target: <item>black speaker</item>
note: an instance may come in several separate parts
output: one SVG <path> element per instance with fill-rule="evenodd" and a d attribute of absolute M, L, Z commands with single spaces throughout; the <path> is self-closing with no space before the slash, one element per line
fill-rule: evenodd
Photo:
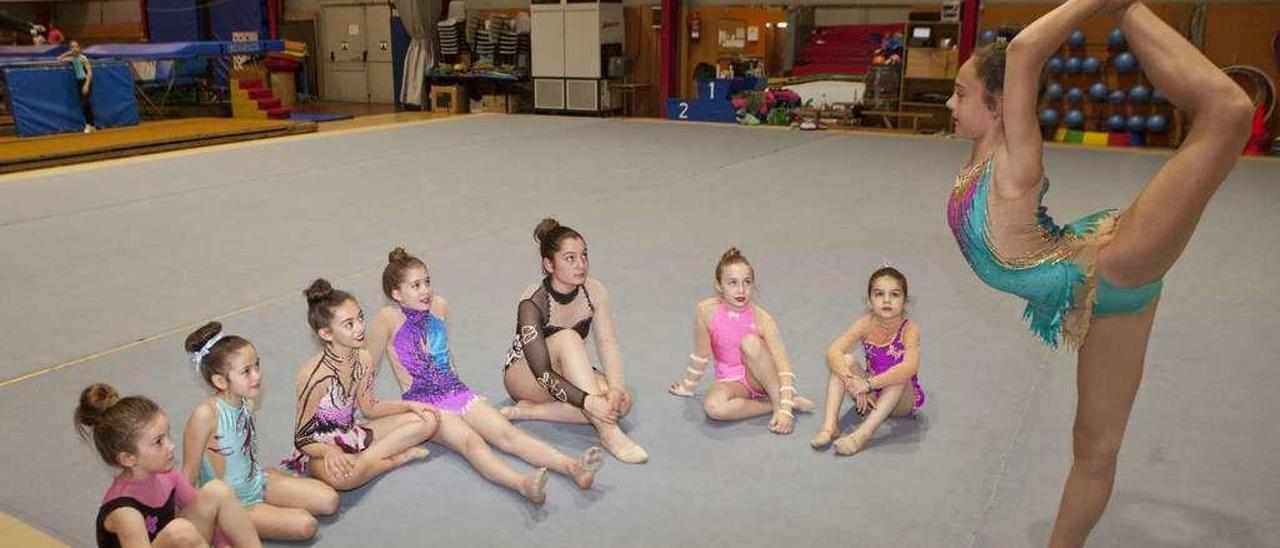
<path fill-rule="evenodd" d="M 930 11 L 928 12 L 909 12 L 908 19 L 909 22 L 936 22 L 941 20 L 941 13 Z"/>

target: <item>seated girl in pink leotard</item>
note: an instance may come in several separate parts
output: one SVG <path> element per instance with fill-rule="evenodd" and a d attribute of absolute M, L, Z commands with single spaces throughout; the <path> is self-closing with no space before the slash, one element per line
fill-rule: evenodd
<path fill-rule="evenodd" d="M 772 413 L 769 429 L 778 434 L 790 434 L 794 427 L 794 410 L 806 412 L 812 410 L 812 402 L 796 394 L 795 383 L 796 379 L 774 320 L 764 309 L 753 303 L 754 273 L 750 264 L 737 248 L 730 248 L 721 258 L 717 266 L 714 286 L 717 296 L 699 302 L 695 311 L 694 348 L 684 379 L 669 386 L 668 391 L 676 396 L 690 397 L 704 373 L 708 360 L 715 358 L 715 382 L 704 399 L 703 406 L 707 416 L 714 420 L 738 420 Z"/>
<path fill-rule="evenodd" d="M 878 427 L 889 417 L 914 417 L 925 402 L 925 394 L 918 380 L 920 335 L 915 323 L 906 319 L 907 281 L 904 275 L 895 268 L 886 266 L 874 272 L 869 279 L 867 301 L 868 313 L 859 318 L 829 346 L 826 358 L 830 372 L 822 427 L 810 441 L 815 449 L 827 447 L 838 432 L 837 422 L 846 393 L 854 399 L 856 412 L 867 416 L 854 431 L 835 442 L 836 453 L 852 456 L 869 441 Z M 858 364 L 856 358 L 848 352 L 851 346 L 860 341 L 867 363 L 865 369 Z"/>

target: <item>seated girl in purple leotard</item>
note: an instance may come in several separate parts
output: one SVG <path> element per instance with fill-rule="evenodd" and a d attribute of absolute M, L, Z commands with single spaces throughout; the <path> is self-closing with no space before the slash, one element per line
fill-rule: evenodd
<path fill-rule="evenodd" d="M 426 264 L 399 247 L 390 253 L 383 275 L 383 292 L 397 304 L 381 309 L 373 323 L 369 345 L 374 367 L 379 366 L 385 350 L 405 400 L 427 403 L 440 410 L 440 428 L 435 440 L 462 454 L 485 478 L 520 493 L 536 503 L 544 502 L 546 474 L 548 468 L 572 478 L 580 489 L 589 489 L 603 461 L 603 449 L 591 446 L 579 459 L 574 459 L 514 426 L 484 398 L 475 394 L 457 375 L 447 334 L 448 304 L 444 298 L 435 294 Z M 522 475 L 493 453 L 489 443 L 538 467 L 532 474 Z"/>
<path fill-rule="evenodd" d="M 889 417 L 914 417 L 925 402 L 925 394 L 918 380 L 920 335 L 917 326 L 905 317 L 905 306 L 909 297 L 906 277 L 895 268 L 886 266 L 874 272 L 869 279 L 867 301 L 869 312 L 858 319 L 830 345 L 826 357 L 830 372 L 822 427 L 810 441 L 814 448 L 825 448 L 838 432 L 838 418 L 846 393 L 854 399 L 856 412 L 867 416 L 854 431 L 836 441 L 835 448 L 838 454 L 852 455 L 861 449 L 871 438 L 878 427 Z M 859 366 L 855 357 L 847 352 L 854 343 L 862 342 L 866 368 Z"/>

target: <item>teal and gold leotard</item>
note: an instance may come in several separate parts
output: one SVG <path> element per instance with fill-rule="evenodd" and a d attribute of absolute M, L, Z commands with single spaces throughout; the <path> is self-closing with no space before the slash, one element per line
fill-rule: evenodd
<path fill-rule="evenodd" d="M 1028 302 L 1023 314 L 1033 333 L 1055 349 L 1062 340 L 1075 347 L 1083 343 L 1091 316 L 1135 313 L 1142 310 L 1161 293 L 1162 279 L 1132 289 L 1116 287 L 1095 272 L 1098 251 L 1112 240 L 1116 224 L 1122 215 L 1113 210 L 1098 211 L 1064 226 L 1056 225 L 1041 202 L 1050 185 L 1045 179 L 1031 204 L 993 195 L 994 156 L 958 175 L 948 201 L 948 222 L 964 256 L 979 278 L 993 288 L 1019 296 Z M 1002 247 L 998 251 L 992 236 L 1000 230 Z"/>

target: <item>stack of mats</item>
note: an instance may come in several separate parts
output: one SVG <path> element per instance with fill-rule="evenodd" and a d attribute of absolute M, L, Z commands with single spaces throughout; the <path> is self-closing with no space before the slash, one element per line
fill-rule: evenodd
<path fill-rule="evenodd" d="M 293 72 L 304 60 L 307 54 L 305 42 L 286 40 L 284 43 L 284 50 L 268 54 L 265 64 L 266 68 L 272 72 Z"/>
<path fill-rule="evenodd" d="M 11 65 L 0 70 L 0 80 L 7 86 L 9 101 L 18 135 L 24 137 L 61 133 L 82 132 L 86 122 L 80 107 L 79 89 L 72 70 L 66 63 L 46 63 Z M 94 79 L 91 87 L 90 102 L 96 128 L 103 128 L 138 125 L 139 118 L 131 73 L 128 64 L 117 62 L 98 62 L 94 64 Z"/>

